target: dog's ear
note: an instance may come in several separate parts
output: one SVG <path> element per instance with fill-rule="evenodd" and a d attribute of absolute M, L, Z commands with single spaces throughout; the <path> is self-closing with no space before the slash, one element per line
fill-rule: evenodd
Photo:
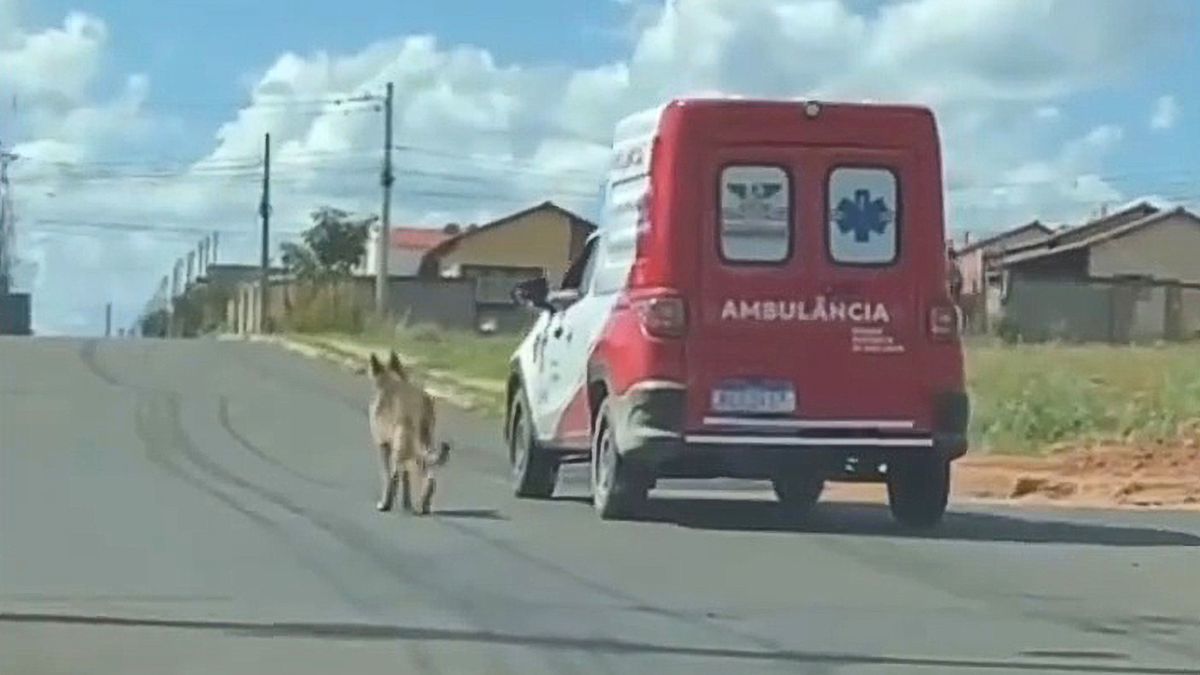
<path fill-rule="evenodd" d="M 378 379 L 383 374 L 385 369 L 383 364 L 375 354 L 371 353 L 369 358 L 368 371 L 372 377 Z"/>
<path fill-rule="evenodd" d="M 393 373 L 404 379 L 407 379 L 407 374 L 401 363 L 399 358 L 394 350 L 390 352 L 388 367 Z"/>

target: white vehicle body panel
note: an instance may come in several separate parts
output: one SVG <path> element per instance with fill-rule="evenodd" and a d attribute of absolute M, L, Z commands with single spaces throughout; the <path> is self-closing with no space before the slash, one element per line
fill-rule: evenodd
<path fill-rule="evenodd" d="M 603 210 L 598 229 L 587 248 L 596 259 L 584 281 L 581 298 L 563 311 L 552 314 L 544 312 L 517 350 L 516 359 L 532 411 L 536 438 L 543 443 L 565 442 L 570 445 L 587 445 L 587 432 L 576 433 L 574 437 L 555 439 L 568 408 L 587 384 L 589 360 L 628 279 L 636 251 L 637 232 L 645 223 L 651 184 L 650 165 L 663 105 L 633 114 L 618 123 L 615 133 L 610 165 L 604 186 Z"/>

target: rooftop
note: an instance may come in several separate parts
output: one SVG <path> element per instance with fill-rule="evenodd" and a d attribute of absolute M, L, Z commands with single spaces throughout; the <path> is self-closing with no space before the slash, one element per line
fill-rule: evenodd
<path fill-rule="evenodd" d="M 1167 211 L 1160 210 L 1147 204 L 1138 205 L 1080 227 L 1059 233 L 1046 240 L 1043 244 L 1020 249 L 1004 259 L 1005 264 L 1024 262 L 1088 248 L 1096 244 L 1121 237 L 1159 222 L 1176 215 L 1185 215 L 1200 224 L 1200 217 L 1181 207 Z"/>
<path fill-rule="evenodd" d="M 417 227 L 392 227 L 389 232 L 392 249 L 404 249 L 426 251 L 434 248 L 454 236 L 445 232 L 439 228 Z"/>

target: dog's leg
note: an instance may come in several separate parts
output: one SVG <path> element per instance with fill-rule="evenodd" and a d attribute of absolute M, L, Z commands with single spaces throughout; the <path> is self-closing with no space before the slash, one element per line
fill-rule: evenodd
<path fill-rule="evenodd" d="M 401 498 L 402 508 L 411 513 L 412 509 L 412 483 L 414 476 L 414 469 L 412 441 L 411 434 L 402 431 L 397 443 L 398 452 L 395 458 L 396 468 L 400 472 L 401 482 Z"/>
<path fill-rule="evenodd" d="M 396 469 L 392 449 L 389 444 L 385 443 L 379 446 L 381 461 L 381 498 L 377 505 L 377 510 L 385 512 L 391 510 L 394 502 L 396 487 Z"/>
<path fill-rule="evenodd" d="M 419 509 L 418 513 L 421 515 L 426 515 L 430 513 L 432 500 L 436 487 L 436 481 L 432 473 L 426 470 L 423 476 L 423 481 L 419 504 Z"/>
<path fill-rule="evenodd" d="M 402 510 L 412 512 L 411 485 L 412 478 L 410 470 L 406 465 L 401 470 L 400 476 L 401 496 L 401 500 Z"/>

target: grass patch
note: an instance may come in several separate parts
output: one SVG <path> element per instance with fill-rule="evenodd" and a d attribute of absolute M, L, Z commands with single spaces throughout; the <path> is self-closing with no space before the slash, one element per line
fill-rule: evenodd
<path fill-rule="evenodd" d="M 1193 432 L 1200 415 L 1200 345 L 1153 347 L 1030 345 L 1005 347 L 973 345 L 967 349 L 968 381 L 973 407 L 971 434 L 974 449 L 1002 452 L 1040 452 L 1061 444 L 1083 444 L 1106 441 L 1153 443 L 1176 441 Z"/>
<path fill-rule="evenodd" d="M 422 368 L 449 371 L 464 377 L 501 381 L 505 380 L 509 374 L 508 365 L 509 359 L 521 341 L 522 336 L 507 334 L 487 336 L 472 332 L 445 330 L 432 325 L 423 324 L 411 326 L 401 326 L 392 330 L 374 327 L 353 338 L 364 345 L 382 350 L 393 348 L 418 360 Z"/>
<path fill-rule="evenodd" d="M 1005 345 L 997 341 L 971 342 L 966 348 L 968 384 L 972 399 L 971 439 L 973 451 L 1007 453 L 1039 453 L 1061 445 L 1083 445 L 1101 442 L 1172 443 L 1200 430 L 1200 344 L 1149 347 L 1041 345 Z M 392 329 L 369 328 L 356 336 L 338 335 L 383 351 L 392 347 L 420 361 L 420 367 L 445 371 L 469 378 L 502 381 L 508 376 L 508 360 L 522 339 L 520 335 L 485 336 L 465 331 L 446 331 L 426 324 Z"/>

